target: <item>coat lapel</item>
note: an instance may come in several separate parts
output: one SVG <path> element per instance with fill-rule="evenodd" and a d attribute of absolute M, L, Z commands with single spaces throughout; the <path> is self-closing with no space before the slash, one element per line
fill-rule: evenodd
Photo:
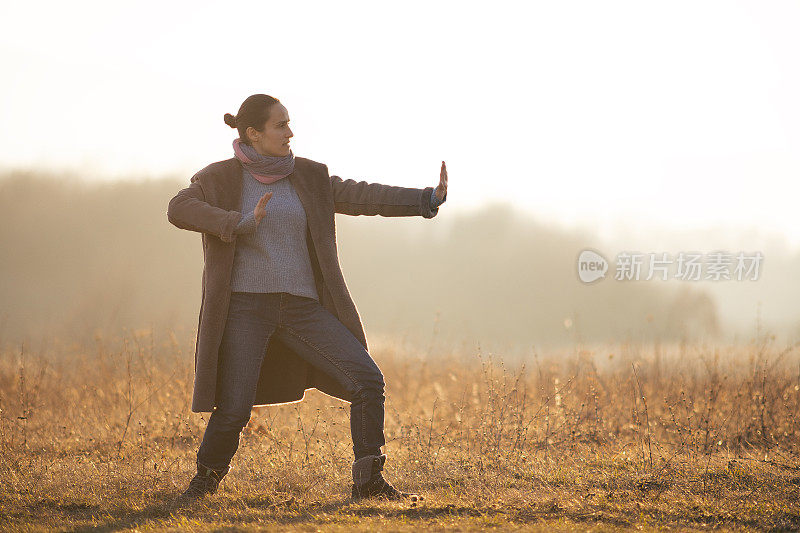
<path fill-rule="evenodd" d="M 289 179 L 297 194 L 306 213 L 307 218 L 314 216 L 315 214 L 311 191 L 309 190 L 307 180 L 303 178 L 302 171 L 299 167 L 303 166 L 296 161 L 294 171 L 284 179 Z M 308 224 L 309 228 L 314 228 L 314 223 L 309 219 Z"/>

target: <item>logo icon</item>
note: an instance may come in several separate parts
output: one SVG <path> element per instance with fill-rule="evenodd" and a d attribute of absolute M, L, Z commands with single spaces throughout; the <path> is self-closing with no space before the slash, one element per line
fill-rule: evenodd
<path fill-rule="evenodd" d="M 603 256 L 596 252 L 591 250 L 583 250 L 578 257 L 577 267 L 579 279 L 585 283 L 591 283 L 600 279 L 604 278 L 609 266 L 608 262 Z"/>

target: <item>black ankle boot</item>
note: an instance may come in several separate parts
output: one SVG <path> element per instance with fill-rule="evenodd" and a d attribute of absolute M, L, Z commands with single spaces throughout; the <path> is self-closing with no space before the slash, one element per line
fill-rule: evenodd
<path fill-rule="evenodd" d="M 189 487 L 174 501 L 175 505 L 187 505 L 193 503 L 209 494 L 214 494 L 217 490 L 220 482 L 224 476 L 228 473 L 230 468 L 228 466 L 223 470 L 214 470 L 197 463 L 197 473 L 190 482 Z"/>
<path fill-rule="evenodd" d="M 421 495 L 403 492 L 394 487 L 384 479 L 381 472 L 387 457 L 383 454 L 379 456 L 373 455 L 366 456 L 354 461 L 352 468 L 353 477 L 352 498 L 355 500 L 372 497 L 378 497 L 395 500 L 406 498 L 414 502 L 425 499 Z"/>

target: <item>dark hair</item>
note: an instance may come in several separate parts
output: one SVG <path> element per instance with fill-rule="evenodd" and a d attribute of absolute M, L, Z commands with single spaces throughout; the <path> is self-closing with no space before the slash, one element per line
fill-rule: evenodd
<path fill-rule="evenodd" d="M 248 97 L 240 106 L 238 113 L 235 117 L 229 113 L 224 114 L 224 120 L 227 125 L 238 130 L 241 141 L 246 144 L 251 144 L 246 134 L 247 128 L 251 126 L 258 131 L 262 131 L 266 122 L 269 118 L 270 109 L 274 104 L 279 103 L 279 100 L 271 96 L 263 94 L 255 94 Z"/>

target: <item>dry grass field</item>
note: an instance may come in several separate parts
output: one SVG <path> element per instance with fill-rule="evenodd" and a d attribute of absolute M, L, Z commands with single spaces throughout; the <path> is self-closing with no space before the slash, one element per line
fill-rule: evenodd
<path fill-rule="evenodd" d="M 197 531 L 276 529 L 296 531 L 525 529 L 546 531 L 689 530 L 775 531 L 800 529 L 800 350 L 763 337 L 743 346 L 649 345 L 578 346 L 561 352 L 539 353 L 532 349 L 524 361 L 503 361 L 503 354 L 411 347 L 401 342 L 371 341 L 371 351 L 386 377 L 386 477 L 402 489 L 421 491 L 427 499 L 418 506 L 383 501 L 349 502 L 351 451 L 347 404 L 310 390 L 301 403 L 255 409 L 230 470 L 218 493 L 190 509 L 170 511 L 166 504 L 188 484 L 207 418 L 190 412 L 194 337 L 140 330 L 113 335 L 101 331 L 88 341 L 50 338 L 35 352 L 24 346 L 5 348 L 0 358 L 0 528 L 10 531 L 80 530 Z"/>

